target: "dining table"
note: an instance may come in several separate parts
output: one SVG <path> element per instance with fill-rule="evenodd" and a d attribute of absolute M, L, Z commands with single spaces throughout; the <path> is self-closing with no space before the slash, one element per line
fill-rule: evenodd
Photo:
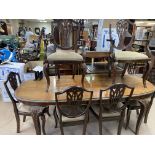
<path fill-rule="evenodd" d="M 44 77 L 43 79 L 39 81 L 33 80 L 29 80 L 24 82 L 16 89 L 15 94 L 16 99 L 26 105 L 33 106 L 39 106 L 43 107 L 48 106 L 54 106 L 56 105 L 55 96 L 55 92 L 60 91 L 66 88 L 66 87 L 75 86 L 83 86 L 85 89 L 93 91 L 93 95 L 92 104 L 98 104 L 99 98 L 99 93 L 100 89 L 104 89 L 107 88 L 112 85 L 112 77 L 111 79 L 108 75 L 98 74 L 87 74 L 84 80 L 84 84 L 81 83 L 81 76 L 83 75 L 75 75 L 75 77 L 73 80 L 72 75 L 63 75 L 60 79 L 56 76 L 51 76 L 50 79 L 51 82 L 50 87 L 48 92 L 44 90 L 46 90 L 46 80 Z M 115 81 L 117 83 L 123 83 L 135 88 L 133 94 L 132 98 L 137 99 L 142 99 L 146 98 L 155 91 L 155 87 L 151 82 L 147 81 L 146 82 L 147 87 L 143 88 L 142 78 L 138 76 L 134 75 L 130 75 L 128 74 L 123 76 L 125 77 L 123 78 L 122 79 L 120 75 L 116 76 Z M 40 122 L 39 121 L 37 108 L 34 108 L 36 109 L 32 111 L 32 116 L 36 132 L 36 134 L 41 134 Z M 104 100 L 108 100 L 108 95 L 104 93 L 103 100 L 104 102 Z M 129 94 L 129 90 L 126 90 L 125 92 L 124 99 Z M 84 96 L 84 99 L 87 100 L 87 96 Z M 136 128 L 138 129 L 140 124 L 140 122 Z M 138 121 L 141 122 L 141 120 Z"/>

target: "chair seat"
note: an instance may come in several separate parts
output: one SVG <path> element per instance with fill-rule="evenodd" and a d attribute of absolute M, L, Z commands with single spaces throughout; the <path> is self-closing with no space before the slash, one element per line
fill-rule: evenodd
<path fill-rule="evenodd" d="M 107 110 L 104 108 L 103 107 L 102 117 L 115 117 L 120 116 L 120 112 L 116 111 Z M 93 105 L 92 107 L 95 113 L 99 115 L 100 106 L 98 105 Z"/>
<path fill-rule="evenodd" d="M 50 54 L 47 58 L 48 61 L 83 61 L 83 57 L 79 54 L 72 51 L 67 51 L 59 50 L 54 53 Z"/>
<path fill-rule="evenodd" d="M 139 60 L 148 59 L 148 56 L 144 54 L 136 52 L 130 51 L 115 51 L 115 56 L 116 60 Z"/>
<path fill-rule="evenodd" d="M 45 107 L 37 106 L 32 106 L 24 105 L 23 103 L 19 103 L 19 105 L 17 107 L 20 112 L 25 112 L 30 113 L 34 110 L 38 110 L 36 111 L 41 112 L 43 111 Z"/>
<path fill-rule="evenodd" d="M 62 117 L 62 122 L 71 122 L 82 121 L 86 118 L 85 117 L 83 114 L 82 116 L 74 118 L 70 118 L 63 116 Z"/>
<path fill-rule="evenodd" d="M 69 113 L 71 115 L 77 115 L 82 112 L 82 107 L 77 108 L 73 109 L 75 108 L 72 108 L 72 111 L 69 106 L 62 106 L 62 108 L 65 113 Z M 81 121 L 85 119 L 85 116 L 83 115 L 78 117 L 72 118 L 67 117 L 62 115 L 62 122 L 75 122 L 73 121 L 77 122 L 75 121 Z M 56 110 L 58 114 L 58 110 L 56 108 Z"/>
<path fill-rule="evenodd" d="M 139 104 L 138 100 L 131 100 L 130 101 L 130 102 L 128 106 L 126 106 L 132 110 L 136 109 L 140 109 L 140 102 Z M 139 101 L 143 103 L 145 105 L 143 106 L 148 106 L 148 105 L 150 102 L 151 98 L 145 98 L 147 99 L 143 99 L 139 100 Z"/>

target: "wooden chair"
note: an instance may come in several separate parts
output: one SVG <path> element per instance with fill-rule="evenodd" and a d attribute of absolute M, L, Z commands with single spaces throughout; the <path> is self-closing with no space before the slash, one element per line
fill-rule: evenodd
<path fill-rule="evenodd" d="M 153 102 L 153 100 L 155 96 L 155 92 L 154 92 L 151 94 L 146 96 L 146 98 L 138 100 L 130 100 L 128 105 L 127 106 L 126 122 L 126 123 L 125 129 L 127 129 L 129 125 L 130 117 L 132 111 L 135 110 L 137 111 L 138 117 L 137 121 L 136 126 L 135 134 L 138 134 L 140 129 L 141 121 L 142 123 L 142 119 L 144 116 L 144 123 L 147 123 L 148 116 Z M 140 114 L 139 112 L 140 109 Z"/>
<path fill-rule="evenodd" d="M 32 110 L 36 109 L 34 108 L 39 108 L 38 110 L 40 111 L 38 115 L 38 117 L 41 117 L 42 121 L 42 126 L 43 134 L 47 134 L 45 132 L 45 115 L 43 114 L 47 113 L 50 117 L 49 111 L 49 107 L 37 107 L 39 106 L 33 107 L 27 106 L 21 103 L 15 99 L 14 94 L 13 96 L 10 89 L 9 88 L 9 84 L 13 90 L 14 92 L 18 87 L 20 83 L 21 85 L 21 80 L 19 75 L 18 73 L 10 72 L 7 79 L 4 83 L 5 88 L 12 102 L 15 116 L 17 124 L 17 133 L 20 133 L 20 115 L 24 116 L 23 117 L 23 122 L 27 121 L 26 120 L 26 116 L 30 116 L 33 117 L 32 114 Z"/>
<path fill-rule="evenodd" d="M 93 94 L 93 91 L 89 91 L 81 87 L 73 86 L 71 87 L 65 89 L 65 90 L 58 92 L 55 93 L 56 102 L 56 106 L 54 110 L 54 115 L 56 123 L 56 128 L 57 126 L 57 121 L 59 121 L 60 126 L 61 134 L 64 134 L 63 126 L 77 125 L 83 123 L 84 123 L 83 130 L 83 134 L 85 134 L 89 115 L 89 107 L 90 107 Z M 84 98 L 87 98 L 87 100 L 84 100 Z"/>
<path fill-rule="evenodd" d="M 127 106 L 127 104 L 131 97 L 133 93 L 134 89 L 135 88 L 130 87 L 125 84 L 115 84 L 110 87 L 106 89 L 102 90 L 100 90 L 100 96 L 99 105 L 95 105 L 91 107 L 92 112 L 93 112 L 99 121 L 99 133 L 102 134 L 102 121 L 109 121 L 118 120 L 119 122 L 117 133 L 119 136 L 121 133 L 122 127 L 124 119 L 125 114 L 125 110 Z M 130 90 L 129 93 L 128 97 L 125 100 L 123 97 L 126 90 L 126 89 Z M 107 98 L 106 100 L 103 100 L 103 95 L 105 99 L 105 95 Z"/>

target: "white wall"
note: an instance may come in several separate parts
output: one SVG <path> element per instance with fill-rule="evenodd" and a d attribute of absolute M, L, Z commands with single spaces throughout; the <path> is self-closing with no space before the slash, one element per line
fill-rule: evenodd
<path fill-rule="evenodd" d="M 25 21 L 24 23 L 26 24 L 23 24 L 27 27 L 31 27 L 34 33 L 35 28 L 38 27 L 41 29 L 43 28 L 41 27 L 45 27 L 46 29 L 46 33 L 48 33 L 46 34 L 51 33 L 51 23 L 49 22 L 46 23 L 42 22 L 44 23 L 39 22 L 35 22 Z"/>

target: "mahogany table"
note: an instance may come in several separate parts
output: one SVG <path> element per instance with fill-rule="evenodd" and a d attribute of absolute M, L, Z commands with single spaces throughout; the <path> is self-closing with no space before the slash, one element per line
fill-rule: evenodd
<path fill-rule="evenodd" d="M 55 92 L 58 91 L 63 90 L 65 86 L 66 87 L 75 85 L 76 86 L 82 86 L 81 81 L 81 75 L 76 75 L 74 79 L 73 79 L 71 75 L 65 75 L 67 76 L 62 76 L 61 80 L 60 78 L 59 80 L 57 76 L 54 76 L 50 77 L 51 83 L 50 87 L 48 92 L 45 91 L 46 87 L 46 81 L 45 77 L 44 79 L 40 81 L 36 81 L 30 80 L 22 83 L 20 87 L 19 86 L 15 92 L 16 99 L 27 105 L 34 106 L 45 106 L 54 105 L 56 104 L 55 99 Z M 147 86 L 147 88 L 144 88 L 142 83 L 142 79 L 140 77 L 131 75 L 125 75 L 123 79 L 120 77 L 116 77 L 116 82 L 119 83 L 124 83 L 135 88 L 133 95 L 133 98 L 141 99 L 146 97 L 155 91 L 155 86 L 151 83 L 147 81 L 146 80 Z M 103 89 L 109 87 L 112 83 L 112 79 L 105 75 L 103 75 L 89 74 L 85 76 L 84 83 L 84 87 L 89 90 L 93 90 L 93 104 L 95 104 L 99 99 L 99 93 L 100 89 Z M 37 110 L 33 110 L 33 119 L 36 131 L 36 134 L 41 134 L 41 130 L 39 127 L 40 125 L 38 120 L 37 119 Z M 124 95 L 128 95 L 128 91 L 126 91 Z M 108 96 L 107 98 L 105 93 L 105 100 L 108 100 Z M 83 97 L 87 100 L 86 96 Z M 141 122 L 141 120 L 138 121 Z M 137 129 L 138 131 L 138 126 Z"/>

